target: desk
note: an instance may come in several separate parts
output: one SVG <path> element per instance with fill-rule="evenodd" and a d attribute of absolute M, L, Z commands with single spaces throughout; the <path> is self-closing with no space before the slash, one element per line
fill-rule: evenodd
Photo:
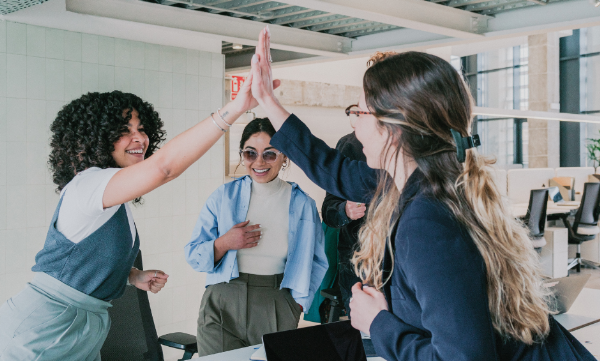
<path fill-rule="evenodd" d="M 585 328 L 593 325 L 597 326 L 600 321 L 600 290 L 597 289 L 583 288 L 581 292 L 569 310 L 569 311 L 563 314 L 555 315 L 554 318 L 564 327 L 571 332 Z M 598 347 L 600 347 L 600 338 L 598 341 Z"/>
<path fill-rule="evenodd" d="M 191 359 L 191 361 L 249 361 L 250 357 L 256 350 L 261 345 L 255 345 L 257 346 L 252 346 L 222 353 L 201 357 Z M 382 357 L 367 357 L 368 361 L 385 361 Z"/>
<path fill-rule="evenodd" d="M 568 231 L 563 227 L 562 220 L 557 227 L 546 227 L 544 237 L 547 243 L 541 250 L 540 261 L 542 265 L 544 274 L 552 278 L 565 277 L 568 273 Z M 573 214 L 580 207 L 576 206 L 561 206 L 557 205 L 553 202 L 548 202 L 547 207 L 547 220 L 558 220 L 566 216 Z M 511 205 L 511 209 L 514 217 L 519 218 L 525 217 L 529 203 L 516 203 Z"/>
<path fill-rule="evenodd" d="M 600 323 L 596 323 L 592 325 L 572 332 L 573 336 L 583 344 L 594 357 L 600 359 Z"/>

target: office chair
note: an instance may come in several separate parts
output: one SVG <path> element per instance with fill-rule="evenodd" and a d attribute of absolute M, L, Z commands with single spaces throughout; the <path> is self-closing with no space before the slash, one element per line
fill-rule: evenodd
<path fill-rule="evenodd" d="M 321 304 L 324 308 L 322 315 L 322 323 L 326 323 L 337 322 L 344 309 L 341 292 L 339 286 L 336 281 L 335 285 L 338 287 L 321 290 L 320 294 L 328 300 L 329 300 L 328 305 L 324 302 Z"/>
<path fill-rule="evenodd" d="M 527 212 L 523 220 L 524 224 L 529 228 L 529 237 L 536 251 L 541 252 L 541 248 L 546 245 L 546 241 L 544 235 L 546 220 L 548 196 L 548 189 L 535 189 L 530 191 L 530 197 Z"/>
<path fill-rule="evenodd" d="M 594 268 L 599 268 L 593 263 L 581 258 L 581 243 L 595 239 L 600 230 L 598 226 L 600 191 L 600 183 L 584 183 L 584 190 L 580 206 L 574 218 L 573 224 L 571 224 L 567 216 L 563 217 L 563 221 L 568 231 L 568 244 L 577 244 L 577 251 L 575 259 L 569 264 L 568 269 L 575 267 L 579 273 L 582 265 Z"/>
<path fill-rule="evenodd" d="M 122 298 L 112 300 L 112 306 L 108 309 L 112 323 L 108 336 L 101 350 L 101 357 L 103 361 L 163 361 L 164 358 L 160 344 L 184 350 L 183 360 L 191 359 L 193 354 L 197 352 L 196 336 L 182 333 L 172 333 L 158 338 L 148 298 L 147 292 L 128 285 Z M 143 270 L 141 249 L 134 263 L 134 267 Z"/>

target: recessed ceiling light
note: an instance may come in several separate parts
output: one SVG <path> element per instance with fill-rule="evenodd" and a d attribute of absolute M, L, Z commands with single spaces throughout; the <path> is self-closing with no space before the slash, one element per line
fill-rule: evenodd
<path fill-rule="evenodd" d="M 240 50 L 243 49 L 243 45 L 241 44 L 235 44 L 235 42 L 232 46 L 232 48 L 236 50 Z"/>

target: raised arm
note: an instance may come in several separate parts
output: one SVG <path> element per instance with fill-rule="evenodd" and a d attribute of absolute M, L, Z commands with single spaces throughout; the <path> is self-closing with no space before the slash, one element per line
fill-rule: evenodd
<path fill-rule="evenodd" d="M 369 201 L 377 185 L 377 171 L 370 168 L 365 162 L 355 161 L 345 157 L 336 150 L 331 148 L 320 139 L 311 134 L 310 130 L 295 116 L 286 111 L 279 103 L 273 93 L 273 82 L 269 60 L 269 34 L 267 30 L 260 33 L 259 42 L 252 60 L 252 94 L 267 114 L 277 133 L 271 138 L 271 145 L 281 151 L 303 170 L 311 180 L 326 191 L 344 199 L 365 203 Z"/>
<path fill-rule="evenodd" d="M 224 133 L 212 123 L 212 119 L 209 117 L 198 124 L 177 136 L 166 144 L 152 156 L 138 163 L 122 169 L 113 176 L 106 187 L 103 197 L 103 206 L 107 208 L 133 200 L 176 178 L 210 149 Z M 225 120 L 232 123 L 246 111 L 232 102 L 226 105 L 222 110 Z M 224 128 L 224 124 L 219 125 Z"/>
<path fill-rule="evenodd" d="M 338 151 L 331 148 L 320 139 L 314 136 L 306 126 L 293 113 L 284 123 L 277 133 L 271 138 L 271 145 L 281 151 L 303 170 L 310 179 L 320 187 L 333 194 L 344 199 L 365 203 L 369 202 L 377 186 L 377 171 L 369 167 L 366 162 L 352 160 L 344 156 Z"/>
<path fill-rule="evenodd" d="M 150 157 L 136 164 L 122 169 L 111 178 L 103 194 L 103 206 L 106 208 L 124 203 L 135 199 L 176 178 L 210 149 L 224 133 L 220 128 L 224 129 L 228 128 L 216 113 L 215 108 L 214 121 L 210 116 L 191 128 L 175 137 Z M 226 123 L 231 124 L 237 120 L 244 112 L 257 106 L 257 101 L 252 97 L 250 86 L 252 79 L 251 74 L 240 90 L 235 100 L 224 106 L 220 113 Z M 279 86 L 278 81 L 273 87 Z"/>

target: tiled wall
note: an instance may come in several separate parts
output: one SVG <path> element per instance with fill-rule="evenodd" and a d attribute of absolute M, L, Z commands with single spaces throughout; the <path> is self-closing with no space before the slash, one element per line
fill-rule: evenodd
<path fill-rule="evenodd" d="M 61 106 L 87 92 L 119 90 L 135 93 L 156 107 L 165 123 L 169 139 L 203 119 L 222 104 L 223 90 L 224 62 L 223 55 L 27 25 L 0 21 L 0 286 L 0 303 L 20 291 L 31 278 L 35 255 L 43 245 L 48 226 L 58 200 L 54 185 L 47 169 L 49 127 Z M 143 206 L 132 207 L 141 240 L 145 268 L 160 268 L 171 276 L 166 287 L 157 295 L 149 294 L 158 334 L 180 331 L 195 334 L 197 314 L 204 284 L 204 276 L 191 270 L 184 261 L 183 246 L 187 243 L 203 202 L 223 181 L 224 163 L 224 147 L 222 139 L 210 152 L 174 181 L 147 195 Z M 181 356 L 181 352 L 165 350 L 166 360 L 174 360 Z"/>

